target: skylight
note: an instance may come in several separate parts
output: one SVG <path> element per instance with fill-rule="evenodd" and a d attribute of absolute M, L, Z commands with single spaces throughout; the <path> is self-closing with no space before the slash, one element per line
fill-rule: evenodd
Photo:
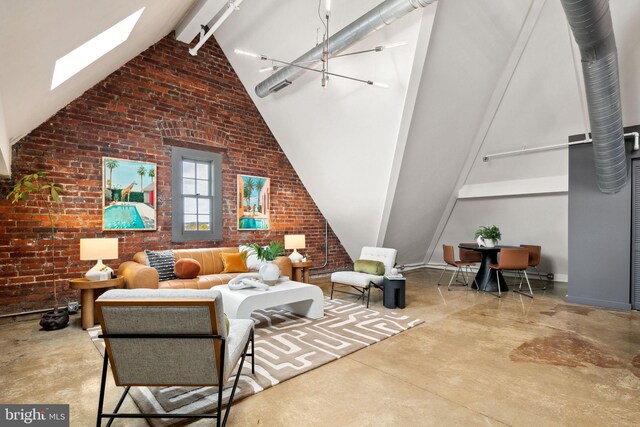
<path fill-rule="evenodd" d="M 51 84 L 51 91 L 101 57 L 127 40 L 129 36 L 143 12 L 145 8 L 144 7 L 129 16 L 57 60 L 55 66 Z"/>

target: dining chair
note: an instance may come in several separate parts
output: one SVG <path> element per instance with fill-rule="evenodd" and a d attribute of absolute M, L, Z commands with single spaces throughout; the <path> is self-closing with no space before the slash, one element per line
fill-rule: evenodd
<path fill-rule="evenodd" d="M 498 285 L 498 297 L 501 298 L 500 282 L 499 273 L 506 270 L 522 272 L 529 288 L 529 294 L 522 292 L 522 279 L 520 282 L 519 289 L 513 291 L 527 296 L 533 298 L 533 294 L 526 271 L 529 265 L 529 253 L 527 249 L 523 248 L 503 248 L 500 252 L 498 264 L 490 264 L 489 266 L 491 270 L 495 270 L 496 277 Z"/>
<path fill-rule="evenodd" d="M 443 244 L 443 259 L 446 264 L 437 282 L 437 286 L 440 286 L 440 281 L 449 266 L 452 266 L 456 268 L 455 272 L 451 277 L 447 289 L 450 290 L 454 279 L 461 273 L 462 273 L 465 282 L 464 286 L 468 286 L 468 278 L 467 274 L 470 274 L 469 266 L 476 264 L 475 262 L 463 261 L 460 260 L 456 261 L 455 259 L 454 250 L 453 246 Z M 467 273 L 466 275 L 464 269 L 462 268 L 466 269 Z M 475 277 L 474 280 L 475 283 Z"/>
<path fill-rule="evenodd" d="M 539 279 L 543 284 L 544 287 L 540 288 L 531 288 L 534 290 L 547 290 L 546 285 L 542 278 L 538 268 L 541 258 L 541 246 L 537 245 L 520 245 L 520 247 L 525 248 L 529 251 L 529 255 L 528 266 L 534 268 L 537 274 Z"/>
<path fill-rule="evenodd" d="M 475 242 L 471 243 L 460 243 L 459 250 L 459 257 L 461 262 L 467 262 L 478 263 L 482 261 L 482 253 L 478 251 L 467 249 L 460 246 L 477 246 L 479 245 Z"/>

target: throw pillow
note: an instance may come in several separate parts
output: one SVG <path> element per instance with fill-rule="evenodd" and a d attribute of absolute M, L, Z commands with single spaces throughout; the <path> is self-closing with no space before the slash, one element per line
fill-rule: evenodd
<path fill-rule="evenodd" d="M 177 277 L 174 272 L 175 260 L 174 254 L 172 250 L 164 251 L 156 251 L 144 250 L 149 262 L 149 266 L 154 268 L 158 271 L 159 277 L 159 281 L 163 281 L 176 279 Z"/>
<path fill-rule="evenodd" d="M 368 260 L 357 260 L 354 264 L 354 271 L 374 275 L 383 275 L 385 272 L 385 268 L 384 264 L 380 261 Z"/>
<path fill-rule="evenodd" d="M 221 256 L 224 268 L 221 273 L 239 273 L 248 272 L 247 266 L 245 261 L 247 256 L 246 252 L 232 253 L 227 253 L 221 252 L 220 255 Z"/>
<path fill-rule="evenodd" d="M 197 260 L 188 258 L 183 258 L 176 261 L 174 269 L 176 276 L 180 279 L 193 279 L 197 277 L 201 269 L 201 265 Z"/>
<path fill-rule="evenodd" d="M 243 245 L 239 245 L 239 251 L 247 253 L 246 261 L 246 265 L 248 270 L 255 271 L 259 270 L 262 263 L 258 258 L 254 249 L 251 247 Z"/>

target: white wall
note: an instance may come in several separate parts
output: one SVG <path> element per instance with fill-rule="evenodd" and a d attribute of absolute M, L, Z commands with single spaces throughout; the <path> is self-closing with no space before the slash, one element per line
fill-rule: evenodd
<path fill-rule="evenodd" d="M 428 53 L 424 67 L 397 185 L 383 245 L 399 249 L 398 262 L 402 264 L 423 261 L 457 181 L 496 85 L 515 45 L 530 4 L 529 0 L 502 2 L 487 0 L 470 2 L 463 0 L 447 0 L 439 3 Z"/>
<path fill-rule="evenodd" d="M 6 127 L 1 93 L 0 96 L 0 176 L 9 176 L 11 168 L 11 146 L 8 137 Z"/>
<path fill-rule="evenodd" d="M 427 254 L 427 261 L 433 264 L 442 263 L 441 245 L 473 240 L 474 230 L 481 225 L 497 225 L 501 228 L 504 244 L 538 244 L 542 246 L 541 272 L 554 272 L 557 280 L 567 280 L 568 266 L 567 184 L 568 162 L 567 149 L 495 158 L 483 163 L 482 157 L 486 154 L 565 143 L 568 135 L 576 134 L 589 129 L 578 50 L 569 34 L 565 16 L 560 3 L 547 1 L 480 150 L 460 192 L 478 195 L 490 188 L 516 194 L 499 197 L 480 197 L 457 200 L 441 235 L 434 236 L 437 241 L 432 254 Z M 637 35 L 633 22 L 640 16 L 640 3 L 611 0 L 611 6 L 620 60 L 624 121 L 626 126 L 640 123 L 640 103 L 638 99 L 640 79 L 636 69 L 640 62 L 640 52 Z"/>
<path fill-rule="evenodd" d="M 232 53 L 237 48 L 288 61 L 293 60 L 317 44 L 316 30 L 321 24 L 317 15 L 317 4 L 295 0 L 277 1 L 246 2 L 240 13 L 232 15 L 215 36 L 271 130 L 307 189 L 349 254 L 354 258 L 358 256 L 363 245 L 375 245 L 378 234 L 410 76 L 422 17 L 421 10 L 417 10 L 385 27 L 353 46 L 349 51 L 371 48 L 381 44 L 408 40 L 408 45 L 374 54 L 336 59 L 329 64 L 332 72 L 383 82 L 391 85 L 388 90 L 332 77 L 328 89 L 321 89 L 319 74 L 308 72 L 288 87 L 265 98 L 255 96 L 254 87 L 270 74 L 257 72 L 268 63 Z M 332 2 L 332 34 L 379 4 L 380 0 L 364 0 L 356 2 Z"/>

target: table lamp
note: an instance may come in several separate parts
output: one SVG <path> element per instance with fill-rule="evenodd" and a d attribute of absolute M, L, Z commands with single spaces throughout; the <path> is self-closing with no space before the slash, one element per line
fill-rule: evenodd
<path fill-rule="evenodd" d="M 302 261 L 303 257 L 300 253 L 297 252 L 297 249 L 305 248 L 305 235 L 284 235 L 285 245 L 285 249 L 293 249 L 293 252 L 289 256 L 292 262 L 298 262 Z"/>
<path fill-rule="evenodd" d="M 80 239 L 80 260 L 96 260 L 97 262 L 84 276 L 90 281 L 110 280 L 113 270 L 107 266 L 103 264 L 102 260 L 114 259 L 118 258 L 118 238 L 88 238 L 84 239 Z"/>

